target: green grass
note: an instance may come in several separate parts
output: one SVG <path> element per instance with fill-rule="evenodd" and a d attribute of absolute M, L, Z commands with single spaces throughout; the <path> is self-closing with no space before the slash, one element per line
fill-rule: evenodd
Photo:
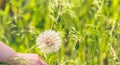
<path fill-rule="evenodd" d="M 118 0 L 58 0 L 58 2 L 54 2 L 57 0 L 6 0 L 6 4 L 5 8 L 0 10 L 0 40 L 4 42 L 18 52 L 23 53 L 34 53 L 39 54 L 48 65 L 118 65 L 115 63 L 118 63 L 120 59 L 120 31 L 120 1 Z M 60 51 L 57 52 L 53 54 L 49 54 L 45 55 L 41 53 L 39 49 L 36 46 L 36 37 L 42 32 L 49 29 L 51 29 L 56 31 L 61 35 L 62 39 L 62 45 Z M 112 59 L 116 56 L 114 56 L 114 50 L 117 58 L 118 56 L 118 59 Z M 110 49 L 111 46 L 113 50 Z"/>

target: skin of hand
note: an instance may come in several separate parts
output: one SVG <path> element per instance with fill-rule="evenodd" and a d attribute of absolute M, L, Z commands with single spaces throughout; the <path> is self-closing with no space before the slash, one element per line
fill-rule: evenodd
<path fill-rule="evenodd" d="M 39 59 L 39 56 L 36 54 L 23 54 L 15 52 L 14 50 L 6 45 L 2 42 L 0 42 L 0 62 L 2 62 L 9 63 L 7 62 L 11 60 L 9 59 L 13 57 L 17 57 L 17 56 L 22 58 L 26 60 L 27 61 L 31 61 L 29 62 L 30 64 L 31 65 L 48 65 L 42 61 L 40 57 Z"/>
<path fill-rule="evenodd" d="M 6 62 L 10 60 L 7 60 L 11 57 L 13 57 L 17 56 L 17 53 L 11 48 L 6 45 L 2 42 L 0 42 L 0 62 Z"/>
<path fill-rule="evenodd" d="M 29 65 L 48 65 L 44 62 L 43 62 L 41 58 L 38 58 L 40 57 L 36 54 L 23 54 L 19 53 L 21 54 L 17 54 L 24 59 L 29 61 L 31 64 Z"/>

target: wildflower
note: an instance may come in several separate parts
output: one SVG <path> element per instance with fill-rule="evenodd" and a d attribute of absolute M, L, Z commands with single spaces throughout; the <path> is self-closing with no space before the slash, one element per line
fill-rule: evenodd
<path fill-rule="evenodd" d="M 36 41 L 36 42 L 38 46 L 41 50 L 41 52 L 48 53 L 50 53 L 58 51 L 61 45 L 61 41 L 62 43 L 61 38 L 58 33 L 52 30 L 47 30 L 44 32 L 40 34 L 42 35 L 39 35 Z"/>

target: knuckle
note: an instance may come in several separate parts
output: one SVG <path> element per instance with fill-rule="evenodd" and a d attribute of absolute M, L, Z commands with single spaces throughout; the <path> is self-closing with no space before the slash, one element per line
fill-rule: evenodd
<path fill-rule="evenodd" d="M 39 57 L 39 55 L 37 54 L 33 54 L 34 57 Z"/>

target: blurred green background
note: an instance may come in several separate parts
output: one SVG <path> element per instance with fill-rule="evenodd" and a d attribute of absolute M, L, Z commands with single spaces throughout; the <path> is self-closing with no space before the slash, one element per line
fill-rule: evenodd
<path fill-rule="evenodd" d="M 120 55 L 120 0 L 0 0 L 0 40 L 8 45 L 18 52 L 21 53 L 34 53 L 39 54 L 42 59 L 49 65 L 119 65 Z M 49 54 L 45 55 L 41 53 L 39 49 L 36 46 L 36 37 L 42 32 L 49 29 L 51 29 L 56 31 L 61 35 L 62 39 L 62 45 L 60 51 L 57 52 L 53 54 Z"/>

